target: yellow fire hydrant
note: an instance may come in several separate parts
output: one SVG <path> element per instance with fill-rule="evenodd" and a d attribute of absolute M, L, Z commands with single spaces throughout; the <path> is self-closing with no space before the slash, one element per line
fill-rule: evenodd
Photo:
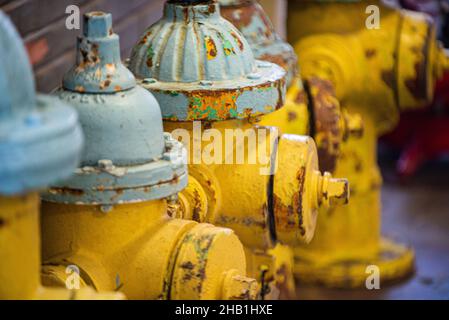
<path fill-rule="evenodd" d="M 0 11 L 0 45 L 2 49 L 0 64 L 0 300 L 9 299 L 49 299 L 53 300 L 72 299 L 122 299 L 123 295 L 119 293 L 110 293 L 99 294 L 90 288 L 75 290 L 46 288 L 41 285 L 40 278 L 41 257 L 40 244 L 39 212 L 40 200 L 38 192 L 48 184 L 69 176 L 77 164 L 82 145 L 82 136 L 75 111 L 57 99 L 41 96 L 36 97 L 32 70 L 20 37 L 8 18 Z"/>
<path fill-rule="evenodd" d="M 346 143 L 349 139 L 360 138 L 363 133 L 363 125 L 359 114 L 351 114 L 341 108 L 331 81 L 314 76 L 303 81 L 298 72 L 297 56 L 292 46 L 285 42 L 276 32 L 267 14 L 256 0 L 219 0 L 223 16 L 238 28 L 248 41 L 257 59 L 276 63 L 285 69 L 287 73 L 287 94 L 284 106 L 278 110 L 260 118 L 259 125 L 270 125 L 278 127 L 282 132 L 291 134 L 308 135 L 312 136 L 317 144 L 320 169 L 325 171 L 334 172 L 342 144 Z M 274 253 L 283 253 L 291 251 L 279 244 Z M 284 264 L 283 268 L 293 269 L 293 253 L 289 253 L 291 264 Z M 290 280 L 289 288 L 294 288 L 293 280 Z M 320 210 L 326 215 L 326 207 Z"/>
<path fill-rule="evenodd" d="M 72 103 L 78 111 L 86 139 L 81 165 L 70 180 L 52 186 L 43 197 L 42 218 L 44 267 L 42 274 L 44 282 L 53 285 L 62 285 L 66 277 L 63 271 L 69 265 L 77 266 L 80 270 L 82 285 L 90 285 L 99 290 L 114 290 L 122 292 L 131 299 L 254 299 L 258 296 L 259 286 L 256 280 L 247 278 L 244 248 L 232 230 L 190 220 L 174 219 L 167 214 L 167 199 L 175 195 L 187 185 L 186 150 L 168 134 L 163 134 L 162 121 L 159 105 L 152 95 L 137 85 L 132 74 L 120 61 L 119 38 L 112 30 L 111 14 L 92 12 L 85 15 L 83 35 L 78 39 L 76 65 L 64 76 L 63 87 L 56 92 L 60 99 Z"/>
<path fill-rule="evenodd" d="M 270 259 L 269 251 L 278 243 L 293 245 L 309 242 L 313 238 L 317 211 L 320 206 L 343 204 L 348 200 L 348 182 L 344 179 L 333 179 L 329 173 L 321 174 L 318 170 L 317 149 L 311 137 L 279 134 L 277 128 L 253 125 L 262 115 L 275 111 L 284 105 L 285 91 L 285 71 L 275 64 L 256 60 L 248 43 L 235 27 L 221 17 L 219 5 L 214 1 L 189 2 L 173 0 L 166 3 L 163 18 L 147 29 L 133 50 L 130 61 L 130 68 L 144 87 L 154 94 L 161 107 L 165 130 L 186 144 L 189 154 L 189 186 L 179 195 L 174 214 L 180 217 L 217 224 L 234 230 L 246 248 L 248 261 L 253 261 L 253 255 L 266 255 L 267 265 L 249 266 L 248 273 L 264 284 L 271 281 L 276 262 Z M 262 292 L 264 296 L 268 289 L 264 286 Z"/>
<path fill-rule="evenodd" d="M 412 249 L 380 237 L 380 218 L 381 214 L 380 191 L 382 180 L 376 160 L 376 140 L 378 136 L 394 128 L 398 120 L 400 111 L 425 105 L 431 99 L 435 80 L 441 73 L 442 68 L 447 65 L 447 59 L 435 38 L 435 28 L 425 15 L 392 8 L 380 1 L 289 1 L 288 20 L 288 37 L 298 55 L 302 74 L 306 77 L 317 76 L 331 81 L 336 89 L 337 97 L 348 112 L 361 114 L 364 127 L 364 136 L 358 140 L 352 140 L 342 146 L 337 160 L 335 174 L 347 177 L 351 182 L 351 204 L 346 207 L 332 209 L 319 216 L 315 239 L 307 246 L 295 251 L 295 263 L 296 273 L 302 281 L 341 287 L 352 287 L 363 286 L 368 276 L 366 267 L 373 265 L 380 269 L 380 278 L 383 283 L 401 278 L 413 270 L 414 255 Z M 374 25 L 376 16 L 380 14 L 379 26 Z"/>

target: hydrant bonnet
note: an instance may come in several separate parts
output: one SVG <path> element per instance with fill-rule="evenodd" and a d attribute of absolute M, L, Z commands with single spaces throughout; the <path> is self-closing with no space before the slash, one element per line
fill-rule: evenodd
<path fill-rule="evenodd" d="M 63 101 L 69 102 L 75 106 L 80 116 L 80 121 L 86 136 L 86 145 L 82 158 L 81 166 L 70 180 L 63 184 L 55 184 L 43 198 L 49 202 L 66 203 L 110 205 L 139 202 L 165 198 L 182 190 L 187 183 L 186 153 L 179 141 L 174 141 L 170 135 L 163 133 L 161 113 L 156 99 L 146 90 L 136 85 L 134 76 L 121 62 L 118 36 L 112 33 L 111 15 L 103 12 L 93 12 L 85 15 L 83 36 L 78 39 L 78 57 L 75 66 L 65 75 L 63 87 L 56 92 Z"/>
<path fill-rule="evenodd" d="M 56 99 L 42 96 L 36 97 L 32 70 L 26 52 L 19 35 L 7 16 L 0 12 L 0 45 L 2 52 L 2 58 L 0 62 L 0 194 L 14 194 L 23 193 L 44 187 L 49 184 L 69 176 L 77 164 L 82 145 L 82 135 L 76 112 L 71 108 Z"/>
<path fill-rule="evenodd" d="M 215 1 L 203 1 L 196 3 L 185 1 L 168 1 L 165 6 L 164 17 L 159 21 L 147 29 L 131 54 L 130 68 L 145 88 L 152 92 L 161 105 L 163 118 L 167 120 L 178 121 L 204 120 L 215 121 L 231 119 L 242 119 L 271 112 L 283 106 L 285 86 L 285 72 L 275 64 L 256 61 L 248 43 L 233 25 L 221 17 L 219 6 Z"/>

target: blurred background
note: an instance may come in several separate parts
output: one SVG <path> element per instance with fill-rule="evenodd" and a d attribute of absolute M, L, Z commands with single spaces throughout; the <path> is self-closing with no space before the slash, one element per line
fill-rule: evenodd
<path fill-rule="evenodd" d="M 415 274 L 405 282 L 375 290 L 331 290 L 308 287 L 297 287 L 298 299 L 324 299 L 328 298 L 343 299 L 449 299 L 449 75 L 438 83 L 434 101 L 425 109 L 404 114 L 398 127 L 395 131 L 380 139 L 379 158 L 385 183 L 383 187 L 383 233 L 395 239 L 409 243 L 415 248 L 417 258 Z M 65 29 L 66 16 L 65 11 L 68 5 L 78 5 L 82 13 L 95 10 L 111 12 L 114 20 L 115 32 L 121 36 L 122 56 L 127 57 L 142 31 L 161 16 L 165 0 L 0 0 L 0 8 L 10 16 L 24 39 L 31 55 L 34 66 L 38 91 L 49 92 L 58 86 L 61 78 L 75 59 L 74 40 L 79 31 Z M 440 40 L 449 48 L 449 1 L 425 0 L 389 0 L 391 4 L 413 10 L 425 12 L 432 16 L 437 22 Z M 269 14 L 280 35 L 286 36 L 286 14 L 289 3 L 285 0 L 262 0 L 261 3 Z"/>

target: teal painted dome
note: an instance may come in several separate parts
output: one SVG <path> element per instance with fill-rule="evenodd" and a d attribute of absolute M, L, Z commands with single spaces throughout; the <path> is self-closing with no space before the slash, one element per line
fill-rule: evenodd
<path fill-rule="evenodd" d="M 55 98 L 41 95 L 37 96 L 35 90 L 34 78 L 27 54 L 21 39 L 15 28 L 7 16 L 0 11 L 0 161 L 0 194 L 19 194 L 44 188 L 48 185 L 67 177 L 72 173 L 78 162 L 82 144 L 82 135 L 76 112 L 70 107 Z"/>

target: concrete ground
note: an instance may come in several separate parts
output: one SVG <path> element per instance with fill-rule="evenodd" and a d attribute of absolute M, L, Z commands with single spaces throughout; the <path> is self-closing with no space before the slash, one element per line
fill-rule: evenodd
<path fill-rule="evenodd" d="M 366 289 L 356 290 L 333 290 L 309 287 L 297 287 L 297 299 L 439 299 L 449 299 L 449 162 L 440 162 L 429 164 L 414 177 L 406 183 L 400 183 L 395 177 L 391 155 L 382 155 L 380 161 L 385 183 L 383 189 L 383 234 L 399 241 L 409 243 L 414 247 L 416 255 L 416 271 L 414 275 L 402 282 L 391 286 L 381 286 L 380 290 L 370 291 Z"/>

